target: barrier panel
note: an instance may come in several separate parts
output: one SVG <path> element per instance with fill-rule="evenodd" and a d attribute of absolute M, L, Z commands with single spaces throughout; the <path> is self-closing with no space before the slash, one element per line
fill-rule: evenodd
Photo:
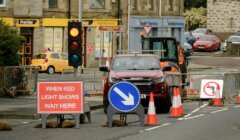
<path fill-rule="evenodd" d="M 12 92 L 12 94 L 16 95 L 20 94 L 21 95 L 29 95 L 33 94 L 36 90 L 37 87 L 38 71 L 37 67 L 25 66 L 6 66 L 4 70 L 4 87 L 8 92 Z"/>
<path fill-rule="evenodd" d="M 84 81 L 84 91 L 89 93 L 90 94 L 94 95 L 98 94 L 102 94 L 102 82 L 101 77 L 102 79 L 102 74 L 99 70 L 99 69 L 92 68 L 89 68 L 85 69 L 77 70 L 76 76 L 73 69 L 64 69 L 60 80 L 63 81 L 76 80 L 80 80 Z"/>
<path fill-rule="evenodd" d="M 231 101 L 234 97 L 238 95 L 240 90 L 240 74 L 239 72 L 227 73 L 219 73 L 213 72 L 215 73 L 198 72 L 194 72 L 192 73 L 165 73 L 166 75 L 167 80 L 170 87 L 182 87 L 182 93 L 180 93 L 184 96 L 186 96 L 186 99 L 198 99 L 200 98 L 201 86 L 201 81 L 204 80 L 214 80 L 212 81 L 219 80 L 223 80 L 223 85 L 222 89 L 223 97 L 226 101 Z M 181 79 L 185 78 L 184 79 L 184 80 Z"/>

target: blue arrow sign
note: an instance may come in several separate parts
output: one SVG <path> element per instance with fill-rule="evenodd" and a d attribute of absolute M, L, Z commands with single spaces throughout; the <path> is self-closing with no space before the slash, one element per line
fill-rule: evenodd
<path fill-rule="evenodd" d="M 119 111 L 126 112 L 128 112 L 134 110 L 138 105 L 140 101 L 140 93 L 136 86 L 128 82 L 121 82 L 114 84 L 109 91 L 109 101 L 112 106 Z"/>

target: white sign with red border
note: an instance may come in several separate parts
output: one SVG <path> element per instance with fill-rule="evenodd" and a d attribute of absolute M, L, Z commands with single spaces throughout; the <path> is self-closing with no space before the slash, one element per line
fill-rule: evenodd
<path fill-rule="evenodd" d="M 215 80 L 207 79 L 202 79 L 201 82 L 201 87 L 200 98 L 208 99 L 211 98 L 215 98 L 216 96 L 217 91 L 219 94 L 220 92 L 220 96 L 222 99 L 223 87 L 223 80 L 217 80 L 213 79 Z"/>
<path fill-rule="evenodd" d="M 145 33 L 146 32 L 149 36 L 149 34 L 151 31 L 152 30 L 152 26 L 144 26 Z"/>
<path fill-rule="evenodd" d="M 42 114 L 63 114 L 84 113 L 83 100 L 83 82 L 81 81 L 67 81 L 65 82 L 38 82 L 38 87 L 37 108 L 37 113 Z"/>

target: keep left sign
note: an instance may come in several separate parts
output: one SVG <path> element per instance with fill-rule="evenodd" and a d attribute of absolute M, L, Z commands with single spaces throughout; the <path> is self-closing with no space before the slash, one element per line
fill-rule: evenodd
<path fill-rule="evenodd" d="M 37 113 L 42 114 L 56 114 L 60 113 L 64 114 L 71 113 L 83 113 L 83 82 L 81 81 L 75 81 L 73 82 L 38 82 L 38 87 L 37 108 Z"/>

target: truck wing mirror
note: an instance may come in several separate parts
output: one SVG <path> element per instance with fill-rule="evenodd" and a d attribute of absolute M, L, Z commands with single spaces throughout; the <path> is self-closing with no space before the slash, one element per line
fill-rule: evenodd
<path fill-rule="evenodd" d="M 109 67 L 105 65 L 103 65 L 99 67 L 99 71 L 106 72 L 110 71 L 109 70 Z"/>

